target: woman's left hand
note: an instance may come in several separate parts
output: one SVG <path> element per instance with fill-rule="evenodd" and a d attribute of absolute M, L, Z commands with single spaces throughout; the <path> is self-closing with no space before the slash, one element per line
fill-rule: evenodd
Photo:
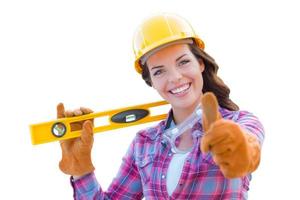
<path fill-rule="evenodd" d="M 244 176 L 253 171 L 258 167 L 260 159 L 260 146 L 256 137 L 250 133 L 248 133 L 244 130 L 236 123 L 230 120 L 222 119 L 221 115 L 218 110 L 218 103 L 216 97 L 211 93 L 206 93 L 202 99 L 203 116 L 202 120 L 203 124 L 203 128 L 205 133 L 201 140 L 201 151 L 204 153 L 211 152 L 213 157 L 214 162 L 219 166 L 223 174 L 227 178 L 235 178 Z"/>

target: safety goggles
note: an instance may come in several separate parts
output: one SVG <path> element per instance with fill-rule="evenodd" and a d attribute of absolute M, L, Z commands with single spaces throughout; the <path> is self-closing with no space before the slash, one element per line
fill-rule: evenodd
<path fill-rule="evenodd" d="M 173 124 L 173 127 L 172 125 L 163 132 L 163 140 L 169 142 L 170 146 L 171 144 L 171 149 L 173 153 L 179 153 L 183 154 L 191 151 L 194 146 L 196 145 L 197 139 L 197 138 L 203 134 L 200 130 L 196 129 L 197 130 L 193 129 L 194 125 L 199 122 L 202 118 L 202 109 L 200 105 L 196 107 L 196 108 L 190 116 L 181 123 L 177 125 Z M 191 137 L 189 138 L 193 141 L 193 145 L 191 148 L 190 144 L 187 148 L 183 143 L 180 142 L 182 134 L 185 134 L 184 137 Z"/>

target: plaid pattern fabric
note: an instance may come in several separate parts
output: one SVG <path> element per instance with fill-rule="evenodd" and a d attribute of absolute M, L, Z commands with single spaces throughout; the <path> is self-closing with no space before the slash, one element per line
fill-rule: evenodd
<path fill-rule="evenodd" d="M 167 194 L 166 176 L 168 167 L 172 156 L 173 155 L 169 144 L 163 140 L 162 135 L 168 120 L 164 120 L 157 125 L 138 132 L 124 157 L 119 171 L 106 192 L 102 191 L 101 187 L 98 183 L 93 172 L 75 181 L 71 178 L 71 183 L 74 189 L 74 199 L 82 200 L 99 199 L 111 199 L 115 200 L 128 199 L 132 199 L 136 200 L 145 197 L 145 199 L 154 200 L 168 199 L 172 200 L 179 199 L 179 200 L 196 199 L 212 200 L 217 199 L 247 199 L 247 192 L 249 188 L 249 183 L 251 179 L 251 174 L 241 178 L 231 179 L 226 179 L 221 172 L 219 168 L 214 162 L 210 153 L 204 155 L 200 150 L 200 142 L 202 135 L 197 138 L 198 142 L 186 159 L 178 184 L 171 196 Z M 257 136 L 262 145 L 264 138 L 264 133 L 263 126 L 254 115 L 246 111 L 231 111 L 221 108 L 219 110 L 224 118 L 232 120 L 251 133 Z M 195 124 L 192 130 L 199 130 L 202 134 L 202 127 L 201 122 Z M 168 118 L 171 118 L 170 112 Z"/>

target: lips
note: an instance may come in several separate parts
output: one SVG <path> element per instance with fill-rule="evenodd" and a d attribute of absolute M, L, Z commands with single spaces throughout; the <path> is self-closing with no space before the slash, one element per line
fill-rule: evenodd
<path fill-rule="evenodd" d="M 169 91 L 171 94 L 176 94 L 174 95 L 179 94 L 185 93 L 190 87 L 191 85 L 191 83 L 187 83 L 185 84 L 184 84 L 180 86 Z"/>

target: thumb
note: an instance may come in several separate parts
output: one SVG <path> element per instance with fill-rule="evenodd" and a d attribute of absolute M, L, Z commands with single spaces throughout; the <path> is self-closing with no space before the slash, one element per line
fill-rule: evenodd
<path fill-rule="evenodd" d="M 65 111 L 64 104 L 63 103 L 59 103 L 57 106 L 57 118 L 63 118 L 66 116 L 64 115 Z"/>
<path fill-rule="evenodd" d="M 206 92 L 203 96 L 201 100 L 203 112 L 202 119 L 203 128 L 204 132 L 207 132 L 211 125 L 212 124 L 219 119 L 221 119 L 221 115 L 218 110 L 218 102 L 216 96 L 211 92 Z"/>
<path fill-rule="evenodd" d="M 204 94 L 201 100 L 203 112 L 202 119 L 202 123 L 204 132 L 207 133 L 207 132 L 210 128 L 211 125 L 218 120 L 221 119 L 221 115 L 218 110 L 218 102 L 216 97 L 213 93 L 209 92 L 208 92 Z M 206 136 L 206 134 L 204 134 L 204 135 L 201 140 L 201 151 L 205 153 L 205 152 L 209 151 L 211 147 Z"/>
<path fill-rule="evenodd" d="M 85 144 L 91 144 L 93 141 L 93 125 L 91 121 L 90 120 L 86 120 L 83 124 L 83 126 L 81 136 L 81 141 Z"/>

